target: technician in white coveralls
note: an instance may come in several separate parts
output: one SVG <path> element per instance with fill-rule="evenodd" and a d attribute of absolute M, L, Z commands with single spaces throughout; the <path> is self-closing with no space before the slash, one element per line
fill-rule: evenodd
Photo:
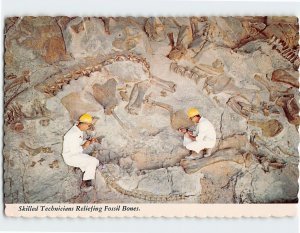
<path fill-rule="evenodd" d="M 216 133 L 214 127 L 211 122 L 207 119 L 200 115 L 199 111 L 195 108 L 190 108 L 187 113 L 188 117 L 195 123 L 196 123 L 196 128 L 193 132 L 187 129 L 181 128 L 180 131 L 184 133 L 183 145 L 188 149 L 194 152 L 192 155 L 187 158 L 188 159 L 195 159 L 205 157 L 207 157 L 211 155 L 212 149 L 215 145 L 216 143 Z M 205 151 L 207 153 L 204 153 L 204 149 Z"/>
<path fill-rule="evenodd" d="M 92 125 L 93 119 L 91 115 L 87 114 L 83 114 L 79 119 L 79 121 L 64 135 L 63 148 L 63 153 L 62 153 L 64 160 L 67 165 L 75 167 L 79 167 L 84 173 L 81 188 L 84 191 L 89 191 L 93 188 L 92 181 L 95 177 L 95 173 L 96 169 L 99 165 L 99 160 L 96 158 L 83 153 L 83 149 L 87 148 L 91 144 L 97 142 L 97 139 L 93 138 L 85 141 L 83 139 L 83 132 L 89 129 Z"/>

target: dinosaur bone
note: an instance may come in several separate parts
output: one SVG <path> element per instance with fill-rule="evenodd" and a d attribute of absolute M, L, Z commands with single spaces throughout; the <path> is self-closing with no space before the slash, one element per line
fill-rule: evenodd
<path fill-rule="evenodd" d="M 291 75 L 286 71 L 281 69 L 276 69 L 278 70 L 273 71 L 271 80 L 275 82 L 279 82 L 287 84 L 293 87 L 299 88 L 299 83 L 298 78 L 296 78 Z"/>
<path fill-rule="evenodd" d="M 66 72 L 60 72 L 49 77 L 44 81 L 36 85 L 34 88 L 46 94 L 50 97 L 55 96 L 58 92 L 62 90 L 63 86 L 69 84 L 71 80 L 76 80 L 83 76 L 89 77 L 91 73 L 102 70 L 104 66 L 110 65 L 115 62 L 130 61 L 136 63 L 141 64 L 144 71 L 150 75 L 150 66 L 146 59 L 140 56 L 130 52 L 124 52 L 120 53 L 115 53 L 100 57 L 86 59 L 82 61 L 79 66 L 78 64 L 73 67 L 68 68 Z"/>
<path fill-rule="evenodd" d="M 240 95 L 230 97 L 226 104 L 234 111 L 238 114 L 242 116 L 242 117 L 249 118 L 252 113 L 258 113 L 258 109 L 254 106 L 244 97 Z"/>
<path fill-rule="evenodd" d="M 261 75 L 255 74 L 254 77 L 254 79 L 264 86 L 269 92 L 270 93 L 269 98 L 269 100 L 273 102 L 274 101 L 279 97 L 288 93 L 289 92 L 289 88 L 284 90 L 281 90 L 283 89 L 276 86 L 273 86 L 268 80 L 263 78 Z"/>
<path fill-rule="evenodd" d="M 163 89 L 172 93 L 174 93 L 176 90 L 176 84 L 174 82 L 161 79 L 156 76 L 151 75 L 150 78 L 150 82 L 155 85 L 162 87 Z"/>
<path fill-rule="evenodd" d="M 26 83 L 30 81 L 29 76 L 30 78 L 30 72 L 28 71 L 24 71 L 22 75 L 18 78 L 11 79 L 13 80 L 13 81 L 6 85 L 5 84 L 4 92 L 6 92 L 15 87 L 19 85 L 23 85 L 21 84 Z M 13 76 L 8 76 L 11 77 Z"/>
<path fill-rule="evenodd" d="M 276 104 L 281 107 L 282 107 L 287 118 L 289 122 L 289 123 L 293 124 L 297 126 L 300 125 L 299 108 L 299 107 L 295 98 L 294 95 L 290 94 L 291 95 L 282 96 L 277 99 Z"/>
<path fill-rule="evenodd" d="M 135 84 L 131 92 L 129 99 L 129 101 L 125 108 L 128 112 L 128 113 L 132 114 L 137 115 L 139 110 L 140 110 L 143 102 L 144 96 L 147 91 L 149 87 L 149 83 L 148 80 L 144 80 L 146 81 L 139 82 Z"/>
<path fill-rule="evenodd" d="M 247 123 L 253 126 L 255 126 L 261 128 L 262 132 L 262 135 L 266 137 L 272 137 L 276 136 L 281 133 L 283 129 L 283 126 L 278 120 L 274 119 L 270 119 L 272 120 L 264 121 L 259 121 L 249 120 Z"/>
<path fill-rule="evenodd" d="M 234 162 L 239 164 L 243 164 L 246 163 L 247 156 L 247 153 L 242 154 L 235 149 L 227 149 L 223 150 L 220 150 L 216 152 L 211 156 L 209 157 L 196 160 L 189 160 L 185 159 L 181 160 L 180 165 L 184 168 L 185 172 L 189 174 L 194 173 L 207 166 L 221 162 Z"/>
<path fill-rule="evenodd" d="M 151 100 L 150 98 L 151 94 L 145 97 L 145 99 L 144 103 L 146 103 L 152 106 L 157 106 L 162 108 L 168 111 L 170 115 L 170 121 L 171 127 L 175 130 L 177 130 L 182 127 L 187 128 L 187 127 L 191 127 L 193 124 L 188 118 L 184 110 L 182 110 L 174 111 L 173 107 L 170 105 L 163 103 Z"/>
<path fill-rule="evenodd" d="M 116 87 L 117 83 L 115 79 L 109 79 L 109 80 L 102 85 L 101 85 L 97 83 L 93 85 L 93 95 L 97 102 L 101 104 L 101 105 L 104 109 L 104 113 L 107 115 L 112 115 L 117 121 L 123 129 L 128 129 L 128 128 L 120 119 L 116 114 L 114 111 L 114 109 L 117 105 L 116 91 Z"/>

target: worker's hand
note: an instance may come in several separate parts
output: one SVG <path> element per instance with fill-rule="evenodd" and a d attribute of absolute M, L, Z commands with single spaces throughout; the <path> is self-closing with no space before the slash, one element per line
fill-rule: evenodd
<path fill-rule="evenodd" d="M 90 141 L 92 143 L 97 143 L 98 142 L 97 138 L 91 138 Z"/>
<path fill-rule="evenodd" d="M 82 146 L 83 148 L 87 148 L 91 143 L 91 141 L 87 140 Z"/>
<path fill-rule="evenodd" d="M 193 132 L 191 131 L 187 131 L 187 132 L 189 135 L 190 136 L 194 137 Z"/>
<path fill-rule="evenodd" d="M 193 132 L 189 131 L 187 132 L 190 139 L 194 141 L 196 140 L 196 138 L 193 134 Z"/>
<path fill-rule="evenodd" d="M 182 127 L 183 128 L 179 128 L 178 131 L 182 133 L 186 133 L 187 131 L 187 129 Z"/>

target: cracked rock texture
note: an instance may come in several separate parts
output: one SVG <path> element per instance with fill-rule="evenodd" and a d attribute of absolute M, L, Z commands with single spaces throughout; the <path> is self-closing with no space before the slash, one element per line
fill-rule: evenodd
<path fill-rule="evenodd" d="M 4 119 L 4 203 L 152 203 L 272 203 L 297 202 L 298 185 L 299 101 L 298 87 L 299 45 L 298 19 L 294 17 L 139 17 L 27 17 L 7 17 L 5 22 Z M 87 149 L 90 154 L 97 157 L 106 167 L 96 172 L 95 189 L 88 193 L 80 192 L 81 171 L 65 164 L 61 155 L 63 136 L 74 123 L 77 117 L 87 112 L 97 117 L 94 131 L 88 132 L 86 136 L 102 137 L 102 143 Z M 191 107 L 197 107 L 202 115 L 211 121 L 217 133 L 217 141 L 211 157 L 200 160 L 191 161 L 186 159 L 190 152 L 182 146 L 182 137 L 175 128 L 182 124 L 191 124 L 183 113 Z"/>

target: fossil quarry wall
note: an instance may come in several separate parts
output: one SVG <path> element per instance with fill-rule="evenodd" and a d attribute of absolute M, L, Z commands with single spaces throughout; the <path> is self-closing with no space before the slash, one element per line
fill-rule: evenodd
<path fill-rule="evenodd" d="M 10 17 L 5 20 L 4 121 L 4 197 L 6 203 L 33 203 L 90 202 L 102 203 L 119 202 L 130 203 L 152 202 L 221 203 L 257 203 L 296 202 L 298 190 L 299 94 L 298 95 L 299 39 L 298 21 L 296 17 L 248 17 L 75 17 Z M 97 118 L 94 131 L 89 133 L 102 139 L 102 143 L 91 150 L 92 155 L 98 154 L 106 168 L 96 172 L 96 188 L 91 193 L 80 192 L 81 172 L 66 165 L 61 157 L 63 136 L 81 114 L 87 112 Z M 185 114 L 189 107 L 197 107 L 203 116 L 211 121 L 217 131 L 217 142 L 211 157 L 191 161 L 185 158 L 190 152 L 182 146 L 182 136 L 176 131 L 180 127 L 193 126 Z"/>

